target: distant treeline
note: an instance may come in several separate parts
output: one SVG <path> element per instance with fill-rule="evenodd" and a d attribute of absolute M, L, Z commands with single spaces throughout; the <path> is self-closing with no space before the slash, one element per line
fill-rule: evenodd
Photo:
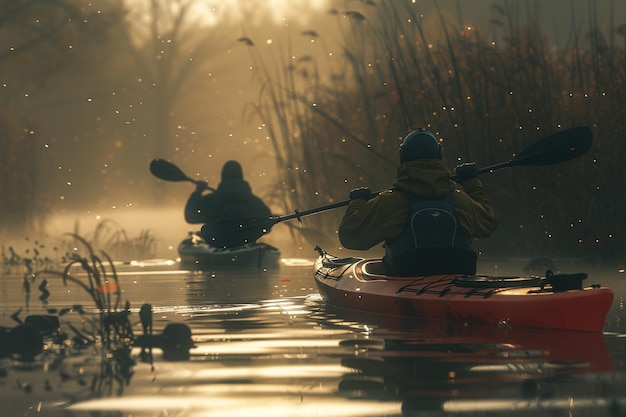
<path fill-rule="evenodd" d="M 172 1 L 166 0 L 129 2 L 109 0 L 87 3 L 81 0 L 7 1 L 0 9 L 0 170 L 0 212 L 0 232 L 35 233 L 45 231 L 48 215 L 85 209 L 91 211 L 128 205 L 153 207 L 180 199 L 188 190 L 171 186 L 172 193 L 164 193 L 146 168 L 153 157 L 172 158 L 177 154 L 179 163 L 197 159 L 206 165 L 208 147 L 214 156 L 219 153 L 211 143 L 214 122 L 222 114 L 211 110 L 220 106 L 212 97 L 216 88 L 211 75 L 221 63 L 216 57 L 226 51 L 225 40 L 236 45 L 236 36 L 228 25 L 208 25 L 197 18 L 197 10 L 207 5 L 199 0 Z"/>

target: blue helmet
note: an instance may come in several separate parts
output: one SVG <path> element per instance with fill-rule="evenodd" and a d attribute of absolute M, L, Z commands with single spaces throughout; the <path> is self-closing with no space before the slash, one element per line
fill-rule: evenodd
<path fill-rule="evenodd" d="M 400 159 L 401 163 L 422 159 L 442 159 L 441 145 L 432 132 L 423 128 L 419 128 L 407 134 L 400 147 Z"/>

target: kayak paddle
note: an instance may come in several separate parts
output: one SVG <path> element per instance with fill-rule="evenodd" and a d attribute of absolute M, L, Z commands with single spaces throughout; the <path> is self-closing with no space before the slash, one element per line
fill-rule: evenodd
<path fill-rule="evenodd" d="M 216 191 L 217 190 L 209 186 L 205 181 L 195 180 L 189 177 L 176 165 L 168 161 L 156 158 L 152 160 L 149 166 L 150 171 L 154 176 L 163 180 L 174 182 L 179 182 L 186 181 L 191 182 L 197 185 L 202 184 L 206 186 L 206 188 L 212 191 Z"/>
<path fill-rule="evenodd" d="M 479 174 L 513 166 L 542 166 L 555 164 L 571 160 L 583 155 L 589 150 L 592 144 L 592 131 L 587 127 L 582 126 L 567 129 L 550 135 L 540 139 L 526 148 L 510 160 L 505 162 L 482 168 L 478 170 Z"/>
<path fill-rule="evenodd" d="M 478 174 L 486 173 L 513 166 L 541 166 L 555 164 L 571 160 L 583 155 L 590 149 L 592 142 L 592 131 L 587 127 L 573 127 L 541 138 L 532 144 L 508 161 L 478 169 Z M 268 232 L 277 223 L 294 219 L 349 205 L 349 199 L 302 211 L 296 210 L 293 214 L 260 219 L 252 218 L 225 219 L 205 224 L 202 228 L 202 236 L 210 243 L 216 246 L 232 247 L 239 246 L 255 241 Z M 157 177 L 171 181 L 187 181 L 196 182 L 188 177 L 174 165 L 166 161 L 155 159 L 151 164 L 151 172 Z M 376 195 L 392 188 L 389 188 L 372 193 Z M 152 166 L 156 165 L 156 173 Z"/>

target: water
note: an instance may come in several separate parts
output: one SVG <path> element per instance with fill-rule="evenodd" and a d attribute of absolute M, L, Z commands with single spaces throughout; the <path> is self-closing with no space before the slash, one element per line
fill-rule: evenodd
<path fill-rule="evenodd" d="M 0 361 L 0 397 L 4 416 L 252 416 L 256 417 L 307 416 L 626 416 L 626 327 L 622 305 L 626 287 L 618 270 L 591 271 L 589 280 L 613 287 L 617 295 L 606 321 L 604 334 L 594 334 L 514 329 L 480 328 L 457 323 L 446 323 L 340 314 L 325 307 L 315 291 L 311 262 L 295 262 L 276 271 L 249 272 L 233 271 L 203 272 L 180 271 L 177 265 L 153 263 L 117 266 L 123 302 L 130 301 L 130 319 L 136 336 L 143 334 L 138 312 L 143 303 L 152 304 L 154 333 L 160 334 L 168 323 L 184 323 L 191 329 L 193 345 L 188 360 L 176 361 L 164 360 L 162 350 L 154 347 L 151 359 L 136 346 L 130 353 L 131 361 L 113 361 L 101 355 L 102 350 L 91 344 L 81 349 L 70 343 L 52 343 L 31 363 L 6 358 Z M 89 294 L 71 283 L 64 287 L 61 277 L 48 277 L 50 296 L 43 304 L 35 282 L 27 298 L 22 287 L 22 273 L 13 271 L 0 278 L 1 326 L 16 326 L 11 314 L 22 320 L 29 315 L 65 312 L 64 308 L 82 304 L 86 313 L 68 312 L 60 317 L 62 332 L 75 336 L 70 324 L 77 330 L 86 329 L 95 312 Z M 85 279 L 78 269 L 72 276 Z"/>

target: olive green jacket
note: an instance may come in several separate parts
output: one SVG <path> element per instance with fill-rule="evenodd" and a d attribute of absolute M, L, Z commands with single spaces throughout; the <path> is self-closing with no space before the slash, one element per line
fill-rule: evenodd
<path fill-rule="evenodd" d="M 452 202 L 459 226 L 472 238 L 478 239 L 489 237 L 497 227 L 496 215 L 478 178 L 467 180 L 462 186 L 451 179 L 451 175 L 440 160 L 417 160 L 401 164 L 398 169 L 397 178 L 393 184 L 393 190 L 384 192 L 368 201 L 361 199 L 352 200 L 349 204 L 339 227 L 339 240 L 345 248 L 357 250 L 366 250 L 388 239 L 399 236 L 406 226 L 409 207 L 407 192 L 421 199 L 433 200 L 442 198 L 446 193 L 453 191 Z"/>

